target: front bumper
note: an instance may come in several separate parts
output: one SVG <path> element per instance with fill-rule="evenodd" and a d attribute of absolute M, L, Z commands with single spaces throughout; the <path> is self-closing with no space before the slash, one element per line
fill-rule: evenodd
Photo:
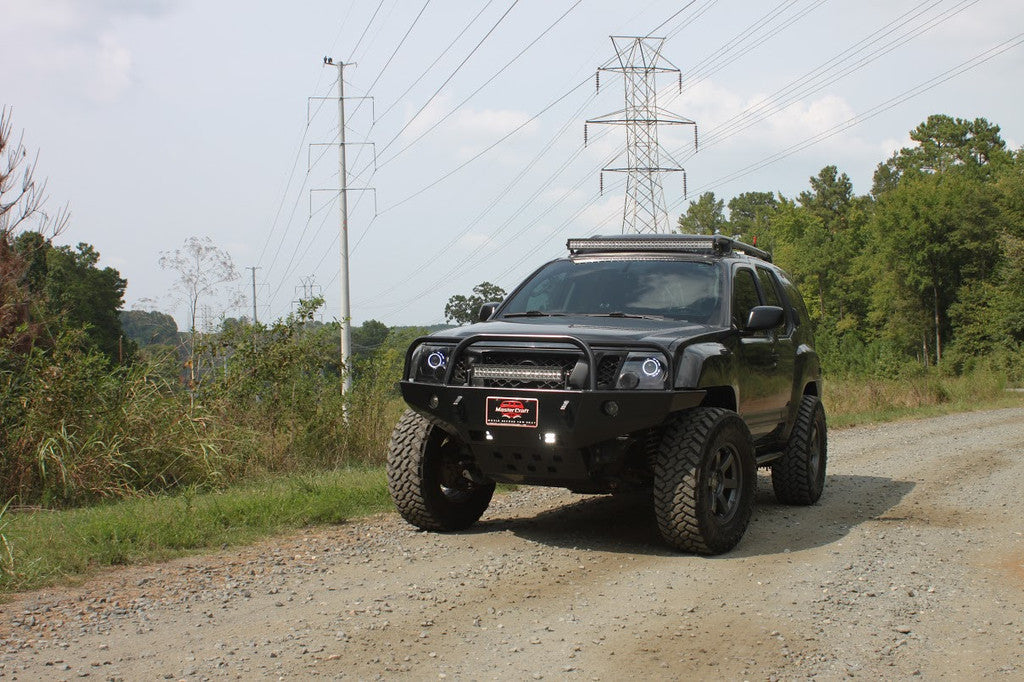
<path fill-rule="evenodd" d="M 494 480 L 573 487 L 601 476 L 604 469 L 592 447 L 623 436 L 658 426 L 672 413 L 699 405 L 705 396 L 704 390 L 626 391 L 516 389 L 441 385 L 402 381 L 400 387 L 404 399 L 410 407 L 445 430 L 458 436 L 469 448 L 480 471 Z M 536 425 L 529 427 L 487 424 L 487 398 L 507 400 L 537 401 Z"/>

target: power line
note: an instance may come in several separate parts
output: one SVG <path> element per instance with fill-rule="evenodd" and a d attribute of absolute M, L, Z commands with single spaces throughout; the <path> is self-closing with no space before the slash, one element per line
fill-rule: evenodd
<path fill-rule="evenodd" d="M 839 53 L 816 68 L 778 90 L 770 96 L 717 126 L 704 136 L 702 148 L 706 149 L 779 112 L 801 98 L 815 93 L 899 47 L 978 2 L 980 0 L 963 0 L 959 3 L 892 40 L 888 37 L 942 1 L 924 2 Z M 852 64 L 844 66 L 850 59 L 871 46 L 883 41 L 881 46 Z M 688 153 L 683 159 L 691 158 L 692 154 Z M 922 11 L 916 11 L 927 5 Z M 843 69 L 835 74 L 836 69 Z"/>
<path fill-rule="evenodd" d="M 778 152 L 720 178 L 699 188 L 698 191 L 719 186 L 735 180 L 838 134 L 852 127 L 881 114 L 960 75 L 981 65 L 1011 49 L 1024 43 L 1024 33 L 1020 33 L 1005 41 L 903 92 L 821 132 Z"/>
<path fill-rule="evenodd" d="M 431 125 L 418 136 L 393 155 L 380 163 L 380 167 L 386 166 L 436 128 L 451 116 L 482 90 L 492 82 L 546 35 L 580 4 L 583 0 L 575 0 L 574 4 L 540 34 L 495 73 L 454 108 Z M 398 139 L 397 135 L 382 149 L 381 154 L 389 147 L 391 143 Z"/>
<path fill-rule="evenodd" d="M 258 263 L 262 261 L 275 230 L 288 193 L 288 189 L 293 181 L 298 161 L 305 146 L 305 142 L 312 119 L 307 112 L 307 121 L 303 129 L 298 149 L 286 182 L 285 187 L 269 232 L 257 260 Z"/>
<path fill-rule="evenodd" d="M 398 132 L 381 149 L 381 153 L 387 150 L 416 119 L 437 96 L 462 68 L 505 19 L 516 5 L 518 4 L 519 0 L 514 0 L 501 16 L 481 39 L 477 43 L 473 48 L 431 96 Z"/>
<path fill-rule="evenodd" d="M 352 63 L 355 54 L 377 16 L 384 3 L 384 0 L 380 0 L 369 21 L 365 27 L 348 58 L 346 59 L 346 63 Z"/>
<path fill-rule="evenodd" d="M 486 10 L 492 5 L 495 0 L 489 0 L 480 10 L 463 28 L 441 53 L 434 60 L 406 89 L 402 94 L 398 96 L 392 104 L 381 113 L 378 119 L 381 119 L 396 107 L 402 100 L 426 75 L 430 73 L 437 64 L 463 36 Z"/>
<path fill-rule="evenodd" d="M 369 87 L 365 90 L 367 94 L 371 92 L 395 57 L 403 46 L 429 5 L 431 0 L 426 0 L 419 12 L 389 57 L 379 71 Z M 353 111 L 353 115 L 358 112 L 364 100 L 360 100 Z M 371 129 L 376 121 L 371 124 Z"/>

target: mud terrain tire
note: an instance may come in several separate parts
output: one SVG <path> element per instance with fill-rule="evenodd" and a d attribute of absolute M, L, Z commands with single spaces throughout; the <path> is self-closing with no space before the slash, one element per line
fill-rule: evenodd
<path fill-rule="evenodd" d="M 698 408 L 675 415 L 666 427 L 655 458 L 653 498 L 657 525 L 663 539 L 674 548 L 705 555 L 719 554 L 731 550 L 741 539 L 750 521 L 756 484 L 756 467 L 751 436 L 743 420 L 734 412 L 718 408 Z"/>
<path fill-rule="evenodd" d="M 442 531 L 453 531 L 467 528 L 477 521 L 489 505 L 496 485 L 492 482 L 481 484 L 475 483 L 464 476 L 460 461 L 464 456 L 465 449 L 461 442 L 412 410 L 406 410 L 392 433 L 387 460 L 387 475 L 389 492 L 401 516 L 412 525 L 425 530 Z"/>
<path fill-rule="evenodd" d="M 795 505 L 813 505 L 821 496 L 825 484 L 827 456 L 827 435 L 825 415 L 822 404 L 816 396 L 804 395 L 799 406 L 796 419 L 784 456 L 773 463 L 771 477 L 775 496 L 780 503 Z"/>

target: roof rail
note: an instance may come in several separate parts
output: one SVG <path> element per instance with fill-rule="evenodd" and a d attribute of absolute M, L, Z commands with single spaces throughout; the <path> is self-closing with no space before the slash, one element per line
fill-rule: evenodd
<path fill-rule="evenodd" d="M 597 236 L 582 238 L 570 238 L 566 245 L 571 254 L 619 252 L 659 252 L 700 253 L 722 255 L 731 252 L 737 252 L 772 263 L 771 253 L 732 238 L 718 235 L 664 234 Z"/>

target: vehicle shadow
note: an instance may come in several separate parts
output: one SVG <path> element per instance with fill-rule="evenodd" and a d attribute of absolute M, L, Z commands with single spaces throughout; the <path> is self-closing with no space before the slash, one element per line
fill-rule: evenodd
<path fill-rule="evenodd" d="M 761 556 L 802 550 L 826 545 L 840 540 L 859 524 L 883 515 L 901 501 L 915 487 L 913 482 L 873 476 L 845 475 L 829 475 L 822 501 L 810 507 L 787 506 L 776 502 L 768 475 L 762 474 L 758 476 L 758 486 L 753 517 L 743 540 L 726 557 Z M 610 552 L 669 556 L 679 554 L 664 545 L 657 531 L 649 498 L 645 494 L 588 496 L 576 502 L 529 517 L 492 519 L 479 522 L 470 532 L 510 531 L 519 537 L 550 546 Z"/>

